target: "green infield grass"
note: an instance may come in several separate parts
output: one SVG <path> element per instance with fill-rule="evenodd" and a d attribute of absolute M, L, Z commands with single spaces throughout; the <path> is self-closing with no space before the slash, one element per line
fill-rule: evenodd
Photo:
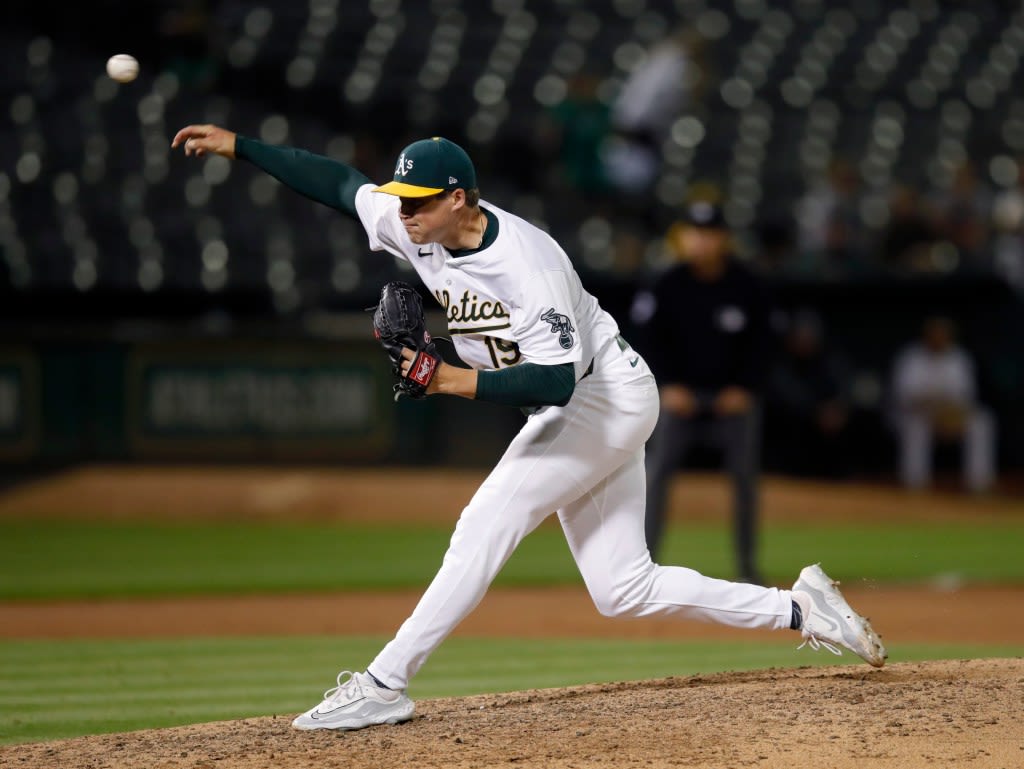
<path fill-rule="evenodd" d="M 0 641 L 0 743 L 15 743 L 267 715 L 291 716 L 317 703 L 324 689 L 330 687 L 340 666 L 362 669 L 386 640 L 382 638 L 291 637 L 280 638 L 84 641 Z M 728 671 L 784 667 L 848 664 L 870 669 L 854 657 L 795 650 L 797 635 L 783 634 L 767 643 L 594 640 L 450 639 L 434 654 L 409 689 L 413 698 L 426 698 Z M 1020 657 L 1024 652 L 1022 646 L 908 645 L 892 650 L 890 662 L 947 658 Z"/>
<path fill-rule="evenodd" d="M 449 529 L 434 527 L 258 523 L 206 524 L 43 522 L 0 521 L 0 600 L 60 598 L 387 589 L 426 585 L 438 567 L 450 536 Z M 760 549 L 766 578 L 777 584 L 789 584 L 804 564 L 820 561 L 836 579 L 912 582 L 952 576 L 963 582 L 1024 583 L 1024 561 L 1019 557 L 1024 537 L 1024 520 L 975 525 L 968 523 L 904 524 L 863 526 L 833 523 L 826 526 L 774 525 L 763 532 Z M 558 526 L 544 525 L 523 542 L 499 576 L 498 585 L 578 584 L 580 578 Z M 670 530 L 661 563 L 684 564 L 711 576 L 733 577 L 730 534 L 725 526 L 675 526 Z"/>

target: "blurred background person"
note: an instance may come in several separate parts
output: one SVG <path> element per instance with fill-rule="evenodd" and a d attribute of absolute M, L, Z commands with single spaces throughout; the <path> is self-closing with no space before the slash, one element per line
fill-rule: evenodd
<path fill-rule="evenodd" d="M 991 489 L 995 476 L 996 423 L 991 411 L 978 402 L 975 366 L 971 355 L 956 342 L 954 325 L 948 317 L 934 316 L 925 320 L 919 340 L 910 344 L 896 358 L 893 369 L 892 389 L 895 425 L 898 432 L 901 482 L 909 489 L 921 489 L 931 484 L 934 443 L 959 443 L 962 447 L 962 472 L 965 485 L 971 492 L 984 492 Z"/>
<path fill-rule="evenodd" d="M 604 163 L 609 180 L 624 202 L 635 207 L 642 213 L 653 199 L 654 186 L 662 166 L 662 148 L 674 122 L 700 101 L 699 93 L 703 78 L 703 38 L 688 26 L 681 26 L 651 47 L 631 72 L 617 93 L 611 107 L 611 133 L 604 149 Z"/>
<path fill-rule="evenodd" d="M 693 446 L 699 442 L 719 448 L 733 487 L 734 544 L 738 578 L 754 583 L 762 582 L 755 555 L 760 455 L 760 397 L 768 372 L 773 342 L 769 319 L 770 303 L 766 283 L 734 257 L 732 236 L 718 202 L 697 199 L 685 205 L 681 220 L 670 227 L 666 243 L 676 261 L 655 279 L 651 288 L 637 293 L 631 315 L 639 334 L 638 341 L 657 378 L 661 393 L 661 414 L 647 451 L 647 542 L 656 560 L 666 521 L 668 488 L 672 477 Z"/>
<path fill-rule="evenodd" d="M 845 360 L 828 344 L 822 319 L 813 309 L 803 308 L 790 314 L 781 351 L 772 368 L 765 394 L 765 433 L 773 436 L 773 460 L 782 472 L 802 476 L 833 478 L 845 477 L 850 473 L 849 438 L 851 412 L 848 384 L 851 378 Z"/>

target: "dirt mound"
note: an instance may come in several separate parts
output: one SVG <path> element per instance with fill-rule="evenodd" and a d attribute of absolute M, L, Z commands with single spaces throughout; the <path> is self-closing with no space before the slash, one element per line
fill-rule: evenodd
<path fill-rule="evenodd" d="M 1024 659 L 899 663 L 878 671 L 862 666 L 768 670 L 422 701 L 416 718 L 408 724 L 347 733 L 303 733 L 290 729 L 290 715 L 101 736 L 0 748 L 0 766 L 14 768 L 70 766 L 104 769 L 155 767 L 165 769 L 338 766 L 381 767 L 490 767 L 508 765 L 536 767 L 658 766 L 780 768 L 797 766 L 846 768 L 942 766 L 1006 768 L 1024 766 Z"/>

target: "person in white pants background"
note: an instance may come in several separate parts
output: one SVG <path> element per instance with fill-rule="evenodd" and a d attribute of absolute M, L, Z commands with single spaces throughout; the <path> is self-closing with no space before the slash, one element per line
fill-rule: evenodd
<path fill-rule="evenodd" d="M 899 439 L 900 477 L 904 486 L 911 489 L 925 488 L 931 483 L 934 447 L 937 442 L 962 444 L 962 470 L 964 486 L 976 494 L 990 490 L 995 479 L 996 422 L 991 411 L 978 401 L 974 361 L 967 351 L 957 344 L 954 324 L 947 317 L 933 316 L 924 321 L 920 340 L 907 346 L 897 357 L 893 367 L 892 388 L 895 424 Z"/>
<path fill-rule="evenodd" d="M 884 665 L 886 650 L 866 619 L 854 612 L 819 566 L 804 568 L 792 591 L 709 578 L 685 567 L 655 565 L 646 546 L 644 446 L 659 416 L 658 388 L 646 363 L 621 336 L 616 322 L 583 287 L 566 254 L 549 234 L 480 198 L 473 163 L 461 147 L 438 136 L 412 143 L 398 156 L 392 181 L 379 187 L 348 165 L 298 149 L 268 145 L 212 125 L 183 127 L 171 143 L 189 155 L 215 154 L 246 159 L 300 193 L 361 221 L 372 250 L 384 250 L 409 263 L 445 312 L 456 351 L 469 369 L 441 363 L 426 392 L 474 398 L 522 408 L 531 414 L 498 463 L 463 510 L 440 568 L 413 612 L 364 672 L 343 671 L 320 703 L 293 720 L 298 729 L 350 729 L 409 720 L 415 711 L 405 687 L 434 650 L 475 607 L 518 543 L 550 515 L 556 512 L 590 595 L 601 613 L 611 616 L 672 616 L 740 627 L 798 630 L 813 648 L 846 646 L 874 666 Z"/>

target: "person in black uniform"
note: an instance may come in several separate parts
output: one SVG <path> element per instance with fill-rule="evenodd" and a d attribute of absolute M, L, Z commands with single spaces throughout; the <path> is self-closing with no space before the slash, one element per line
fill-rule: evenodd
<path fill-rule="evenodd" d="M 697 200 L 686 205 L 682 218 L 669 230 L 668 245 L 678 260 L 635 298 L 631 316 L 640 336 L 637 341 L 656 376 L 662 400 L 659 421 L 646 449 L 647 486 L 646 535 L 652 556 L 656 556 L 664 530 L 668 483 L 695 443 L 709 443 L 720 448 L 734 489 L 734 536 L 739 580 L 762 583 L 756 562 L 755 547 L 760 456 L 760 396 L 768 374 L 775 340 L 770 327 L 771 304 L 766 283 L 734 258 L 731 235 L 719 204 Z"/>

